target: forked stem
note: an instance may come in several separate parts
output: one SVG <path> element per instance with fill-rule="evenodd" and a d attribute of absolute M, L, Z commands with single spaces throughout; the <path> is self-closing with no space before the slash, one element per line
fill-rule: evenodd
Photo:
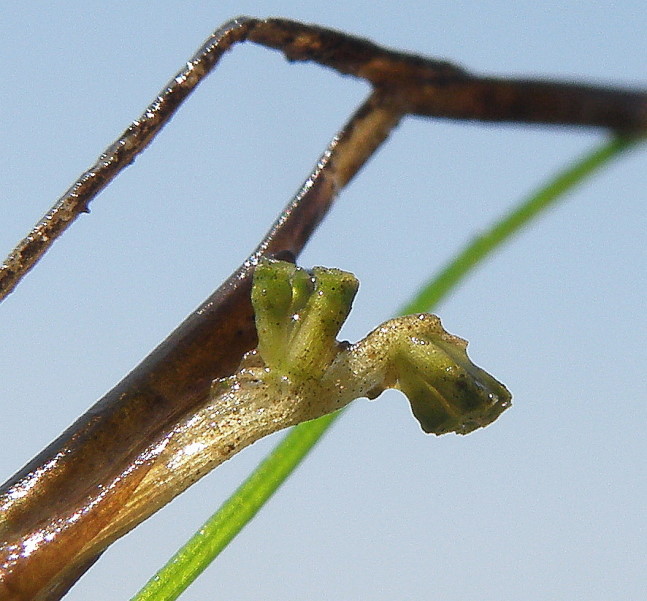
<path fill-rule="evenodd" d="M 146 109 L 100 157 L 94 165 L 84 172 L 9 255 L 0 268 L 0 301 L 8 295 L 53 243 L 82 212 L 87 212 L 90 202 L 147 147 L 183 102 L 216 65 L 224 53 L 237 43 L 247 40 L 280 51 L 291 61 L 313 61 L 342 73 L 368 80 L 388 104 L 398 106 L 400 113 L 473 120 L 599 126 L 627 133 L 644 132 L 647 128 L 647 93 L 641 91 L 559 82 L 477 76 L 451 63 L 398 52 L 341 32 L 288 20 L 240 17 L 225 24 L 215 31 Z"/>
<path fill-rule="evenodd" d="M 202 573 L 227 545 L 249 522 L 315 446 L 342 412 L 338 412 L 294 427 L 221 507 L 175 555 L 146 584 L 131 601 L 174 601 Z M 558 199 L 563 197 L 574 186 L 631 147 L 633 141 L 612 139 L 578 161 L 545 185 L 540 190 L 499 220 L 483 237 L 492 242 L 484 246 L 479 238 L 467 246 L 444 271 L 453 274 L 450 280 L 437 276 L 405 307 L 404 312 L 417 312 L 430 310 L 463 280 L 472 270 Z M 470 256 L 469 261 L 462 260 L 463 256 Z"/>

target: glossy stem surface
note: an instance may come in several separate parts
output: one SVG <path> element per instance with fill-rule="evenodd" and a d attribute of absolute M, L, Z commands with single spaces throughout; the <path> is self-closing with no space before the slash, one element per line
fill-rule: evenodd
<path fill-rule="evenodd" d="M 0 599 L 59 599 L 96 558 L 97 550 L 89 558 L 84 552 L 100 531 L 106 545 L 126 531 L 116 529 L 112 538 L 104 536 L 112 518 L 146 474 L 152 463 L 144 456 L 151 440 L 159 439 L 206 398 L 213 380 L 233 373 L 244 353 L 257 344 L 250 297 L 251 275 L 260 256 L 297 256 L 341 189 L 371 155 L 400 118 L 399 110 L 384 106 L 375 93 L 365 102 L 333 141 L 299 192 L 282 213 L 257 249 L 242 266 L 131 373 L 33 460 L 0 488 Z"/>
<path fill-rule="evenodd" d="M 280 51 L 291 61 L 312 61 L 346 74 L 367 80 L 404 113 L 458 119 L 607 127 L 627 134 L 647 131 L 647 91 L 635 90 L 545 80 L 485 77 L 477 75 L 451 63 L 399 52 L 378 45 L 370 41 L 337 31 L 285 19 L 261 19 L 240 17 L 225 24 L 214 32 L 146 109 L 100 157 L 94 165 L 84 172 L 9 255 L 0 268 L 0 301 L 8 295 L 51 245 L 81 213 L 88 211 L 89 203 L 126 167 L 145 149 L 171 118 L 177 109 L 216 65 L 224 53 L 237 43 L 247 40 Z"/>
<path fill-rule="evenodd" d="M 340 32 L 280 19 L 258 20 L 245 17 L 229 22 L 215 32 L 138 119 L 63 196 L 0 267 L 0 299 L 4 298 L 51 244 L 102 189 L 148 145 L 184 100 L 231 46 L 246 39 L 281 50 L 290 60 L 312 60 L 371 82 L 375 90 L 330 146 L 309 178 L 252 256 L 193 314 L 118 385 L 0 489 L 0 541 L 0 596 L 4 599 L 58 599 L 97 557 L 80 552 L 99 531 L 109 527 L 111 517 L 146 473 L 148 465 L 142 454 L 150 440 L 162 435 L 205 398 L 212 380 L 233 373 L 243 353 L 257 344 L 249 297 L 252 270 L 260 256 L 296 256 L 329 208 L 336 194 L 367 160 L 405 113 L 475 119 L 589 125 L 631 131 L 646 130 L 647 95 L 643 92 L 558 83 L 478 78 L 451 64 L 395 52 Z"/>

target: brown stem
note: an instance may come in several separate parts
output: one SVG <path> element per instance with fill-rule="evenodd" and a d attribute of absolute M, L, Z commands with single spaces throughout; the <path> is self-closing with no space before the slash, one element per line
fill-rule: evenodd
<path fill-rule="evenodd" d="M 180 105 L 212 70 L 225 52 L 235 44 L 247 40 L 282 51 L 289 60 L 313 61 L 342 73 L 365 79 L 394 99 L 406 113 L 459 119 L 608 127 L 626 133 L 647 131 L 647 92 L 557 82 L 480 77 L 450 63 L 398 52 L 381 47 L 369 41 L 336 31 L 283 19 L 260 20 L 242 16 L 227 23 L 214 32 L 180 72 L 169 83 L 143 113 L 68 190 L 9 255 L 0 268 L 0 301 L 8 295 L 57 238 L 83 212 L 87 212 L 89 204 L 112 180 L 142 152 L 170 119 Z"/>
<path fill-rule="evenodd" d="M 149 144 L 178 107 L 232 45 L 245 39 L 282 50 L 290 60 L 313 60 L 345 73 L 369 80 L 376 89 L 327 150 L 309 179 L 250 258 L 193 314 L 140 365 L 61 436 L 0 489 L 0 540 L 7 542 L 0 549 L 0 598 L 5 599 L 58 599 L 95 560 L 102 550 L 92 544 L 97 533 L 110 528 L 110 518 L 150 467 L 142 453 L 152 439 L 158 439 L 207 395 L 211 380 L 232 373 L 244 352 L 256 343 L 249 296 L 250 276 L 260 255 L 297 255 L 332 203 L 337 192 L 348 182 L 406 113 L 470 119 L 592 125 L 631 131 L 646 130 L 646 93 L 566 84 L 476 77 L 451 64 L 398 53 L 341 33 L 280 19 L 261 20 L 240 18 L 218 29 L 140 117 L 65 194 L 26 239 L 21 242 L 0 269 L 0 299 L 7 295 L 20 279 L 99 192 Z"/>
<path fill-rule="evenodd" d="M 24 468 L 0 488 L 0 540 L 7 542 L 0 548 L 0 599 L 58 599 L 80 577 L 106 546 L 126 531 L 119 531 L 103 540 L 110 528 L 111 518 L 151 466 L 144 453 L 152 440 L 163 438 L 183 415 L 187 415 L 205 398 L 214 379 L 231 374 L 237 366 L 243 353 L 257 345 L 250 298 L 251 275 L 259 257 L 287 253 L 296 256 L 331 205 L 337 193 L 363 165 L 400 119 L 401 111 L 378 94 L 372 94 L 333 141 L 297 195 L 288 205 L 258 248 L 242 266 L 131 373 Z M 40 539 L 28 555 L 24 552 L 29 540 Z M 102 531 L 102 546 L 98 548 L 93 539 Z"/>

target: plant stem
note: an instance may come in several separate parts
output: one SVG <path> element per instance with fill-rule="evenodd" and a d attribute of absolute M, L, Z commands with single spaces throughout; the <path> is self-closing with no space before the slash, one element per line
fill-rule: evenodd
<path fill-rule="evenodd" d="M 566 195 L 572 189 L 623 152 L 638 142 L 639 138 L 615 137 L 556 174 L 553 179 L 517 205 L 511 212 L 504 216 L 487 231 L 474 239 L 420 290 L 413 300 L 402 309 L 404 314 L 426 311 L 435 306 L 453 290 L 465 276 L 495 250 L 510 240 L 528 224 Z"/>
<path fill-rule="evenodd" d="M 132 600 L 136 601 L 174 600 L 183 592 L 256 514 L 278 488 L 296 468 L 342 412 L 338 412 L 295 426 L 220 508 L 146 585 Z"/>
<path fill-rule="evenodd" d="M 131 601 L 172 601 L 180 595 L 256 514 L 278 488 L 296 468 L 343 411 L 298 425 L 291 430 L 270 454 L 222 506 L 174 556 L 144 587 Z M 567 192 L 636 143 L 640 139 L 615 137 L 559 173 L 535 193 L 520 203 L 486 232 L 471 242 L 404 307 L 400 314 L 415 313 L 429 311 L 478 265 L 540 214 L 565 196 Z"/>

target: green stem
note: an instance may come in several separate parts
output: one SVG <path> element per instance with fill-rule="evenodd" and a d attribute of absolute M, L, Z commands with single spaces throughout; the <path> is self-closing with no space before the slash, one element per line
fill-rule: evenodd
<path fill-rule="evenodd" d="M 131 601 L 172 601 L 180 595 L 256 514 L 278 488 L 296 468 L 341 413 L 341 411 L 297 426 L 290 431 L 273 451 L 223 505 L 151 580 L 143 588 Z M 478 264 L 540 214 L 576 185 L 636 142 L 636 138 L 614 138 L 588 154 L 555 177 L 542 188 L 494 225 L 491 229 L 471 242 L 403 309 L 402 314 L 428 311 L 452 290 Z"/>
<path fill-rule="evenodd" d="M 306 456 L 341 412 L 337 412 L 294 427 L 222 506 L 145 586 L 132 600 L 140 601 L 174 600 L 187 588 L 253 517 Z"/>
<path fill-rule="evenodd" d="M 495 250 L 521 231 L 523 227 L 553 205 L 568 192 L 589 176 L 637 142 L 639 138 L 623 138 L 617 137 L 609 140 L 597 149 L 587 154 L 567 168 L 561 171 L 533 194 L 525 199 L 487 231 L 474 239 L 450 262 L 420 290 L 416 297 L 402 309 L 404 314 L 428 311 L 449 294 L 466 275 Z"/>

